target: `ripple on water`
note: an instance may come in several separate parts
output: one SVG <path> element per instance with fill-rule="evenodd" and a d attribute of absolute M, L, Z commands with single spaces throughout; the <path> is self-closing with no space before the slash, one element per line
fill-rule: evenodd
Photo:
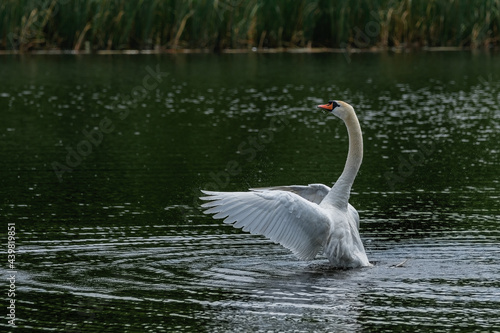
<path fill-rule="evenodd" d="M 467 327 L 473 327 L 483 321 L 491 325 L 500 323 L 493 315 L 500 304 L 497 262 L 500 252 L 497 245 L 498 235 L 488 238 L 457 232 L 452 235 L 428 234 L 402 242 L 394 241 L 376 234 L 364 233 L 369 258 L 377 263 L 374 267 L 356 270 L 331 269 L 322 255 L 311 262 L 298 261 L 285 249 L 260 237 L 244 234 L 234 229 L 213 224 L 203 226 L 181 225 L 175 227 L 159 225 L 149 226 L 147 236 L 142 227 L 136 226 L 83 228 L 74 232 L 82 238 L 70 242 L 71 234 L 66 234 L 67 239 L 32 241 L 24 246 L 20 255 L 26 258 L 20 277 L 22 288 L 31 292 L 70 293 L 76 296 L 89 297 L 110 303 L 119 302 L 122 310 L 127 306 L 131 309 L 145 302 L 155 303 L 159 310 L 150 309 L 153 315 L 176 317 L 202 316 L 216 330 L 234 330 L 240 325 L 247 325 L 257 331 L 288 327 L 291 321 L 300 330 L 358 329 L 375 325 L 402 324 L 425 325 L 432 320 L 451 327 L 458 323 Z M 400 268 L 392 267 L 405 259 L 409 260 Z M 102 233 L 107 234 L 107 242 L 96 236 Z M 136 230 L 140 235 L 130 236 L 130 230 Z"/>

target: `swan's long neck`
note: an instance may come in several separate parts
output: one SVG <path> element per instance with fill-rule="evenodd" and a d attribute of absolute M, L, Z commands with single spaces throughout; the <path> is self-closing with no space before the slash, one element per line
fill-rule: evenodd
<path fill-rule="evenodd" d="M 352 110 L 344 120 L 347 128 L 349 139 L 349 151 L 344 169 L 341 175 L 328 194 L 325 198 L 325 201 L 341 209 L 347 209 L 351 188 L 361 165 L 363 156 L 363 142 L 361 128 L 356 114 Z"/>

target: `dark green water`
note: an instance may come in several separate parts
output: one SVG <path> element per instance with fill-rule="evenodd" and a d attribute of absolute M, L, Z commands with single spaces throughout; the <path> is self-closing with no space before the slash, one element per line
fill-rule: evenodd
<path fill-rule="evenodd" d="M 0 215 L 5 225 L 15 226 L 16 255 L 12 270 L 7 259 L 7 232 L 3 233 L 2 308 L 6 317 L 10 300 L 14 299 L 17 331 L 117 332 L 344 331 L 500 331 L 500 160 L 500 55 L 459 53 L 372 54 L 353 55 L 348 63 L 344 54 L 280 54 L 140 56 L 31 56 L 0 58 L 0 195 Z M 331 185 L 341 173 L 347 153 L 346 127 L 339 120 L 317 111 L 314 106 L 330 99 L 345 100 L 356 108 L 364 134 L 365 157 L 350 199 L 361 215 L 361 233 L 373 268 L 353 270 L 330 270 L 323 255 L 310 262 L 297 261 L 289 251 L 260 237 L 246 234 L 200 213 L 199 188 L 233 191 L 262 186 L 319 183 Z M 15 297 L 8 296 L 10 275 L 15 275 Z M 5 316 L 0 326 L 14 331 Z M 392 267 L 408 258 L 403 268 Z"/>

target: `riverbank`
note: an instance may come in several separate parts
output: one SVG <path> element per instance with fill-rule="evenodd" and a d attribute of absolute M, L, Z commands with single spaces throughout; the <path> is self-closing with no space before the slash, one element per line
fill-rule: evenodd
<path fill-rule="evenodd" d="M 227 54 L 262 53 L 262 54 L 283 53 L 293 53 L 297 54 L 302 53 L 345 53 L 349 54 L 354 53 L 368 53 L 381 52 L 406 53 L 414 51 L 433 52 L 447 52 L 470 51 L 478 51 L 480 50 L 461 47 L 423 47 L 419 49 L 395 48 L 375 48 L 365 49 L 347 48 L 343 49 L 335 48 L 283 48 L 261 49 L 254 48 L 250 49 L 225 49 L 220 51 L 220 53 Z M 88 55 L 92 54 L 103 55 L 129 55 L 152 54 L 209 54 L 214 52 L 209 49 L 180 49 L 148 50 L 99 50 L 92 52 L 81 50 L 77 51 L 73 50 L 63 50 L 55 49 L 53 50 L 34 50 L 27 53 L 16 50 L 0 50 L 0 55 L 18 55 L 22 54 L 43 55 Z"/>

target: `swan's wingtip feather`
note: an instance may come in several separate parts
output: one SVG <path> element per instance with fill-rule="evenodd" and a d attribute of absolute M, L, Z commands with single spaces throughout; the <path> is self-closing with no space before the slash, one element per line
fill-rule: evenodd
<path fill-rule="evenodd" d="M 200 206 L 203 208 L 208 208 L 217 206 L 221 205 L 216 201 L 213 201 L 215 199 L 211 198 L 213 199 L 209 199 L 208 200 L 212 200 L 212 201 L 201 204 Z M 205 199 L 203 200 L 207 200 L 207 199 Z"/>
<path fill-rule="evenodd" d="M 214 195 L 220 194 L 221 192 L 206 190 L 199 190 L 203 193 L 207 195 L 213 196 Z"/>
<path fill-rule="evenodd" d="M 206 195 L 207 196 L 200 196 L 199 198 L 202 200 L 207 201 L 211 201 L 221 199 L 224 193 L 224 192 L 211 191 L 207 190 L 200 190 L 202 193 Z"/>

